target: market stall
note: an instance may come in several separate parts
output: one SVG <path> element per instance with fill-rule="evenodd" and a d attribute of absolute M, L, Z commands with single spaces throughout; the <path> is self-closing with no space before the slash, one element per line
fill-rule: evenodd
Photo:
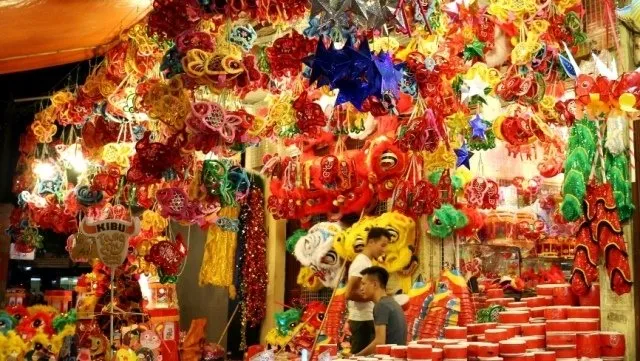
<path fill-rule="evenodd" d="M 12 292 L 7 309 L 1 314 L 0 359 L 79 358 L 97 360 L 190 360 L 226 358 L 222 340 L 235 320 L 239 320 L 240 349 L 247 350 L 247 359 L 341 358 L 351 353 L 346 317 L 345 270 L 362 249 L 372 226 L 386 229 L 392 236 L 383 256 L 374 261 L 391 274 L 387 292 L 401 295 L 408 327 L 408 346 L 379 345 L 377 359 L 437 360 L 441 359 L 544 360 L 606 357 L 610 360 L 635 359 L 635 317 L 616 319 L 618 314 L 633 314 L 633 278 L 629 226 L 635 207 L 632 195 L 635 170 L 633 123 L 640 94 L 640 73 L 618 67 L 622 53 L 613 4 L 604 3 L 604 29 L 590 40 L 586 22 L 595 5 L 576 0 L 530 1 L 491 0 L 487 1 L 239 1 L 155 0 L 147 18 L 123 31 L 119 39 L 81 85 L 55 92 L 22 136 L 13 189 L 18 198 L 9 229 L 13 259 L 33 259 L 44 241 L 43 230 L 66 235 L 70 259 L 93 267 L 77 281 L 74 305 L 68 292 L 48 293 L 49 306 L 24 306 L 20 291 Z M 288 305 L 283 298 L 285 251 L 298 261 L 297 286 L 305 296 Z M 230 311 L 198 319 L 196 310 L 216 304 L 195 290 L 210 287 L 225 290 Z M 227 322 L 219 338 L 207 337 L 206 322 Z M 628 23 L 635 15 L 634 4 L 617 12 Z M 262 328 L 262 339 L 248 342 L 247 333 Z M 185 273 L 188 259 L 198 259 L 199 268 Z M 284 224 L 295 225 L 287 235 Z"/>

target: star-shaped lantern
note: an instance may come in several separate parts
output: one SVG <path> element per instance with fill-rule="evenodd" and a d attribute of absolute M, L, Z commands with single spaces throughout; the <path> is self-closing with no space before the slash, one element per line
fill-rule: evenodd
<path fill-rule="evenodd" d="M 469 169 L 470 169 L 470 159 L 474 154 L 473 152 L 469 150 L 466 143 L 464 143 L 460 148 L 456 149 L 454 149 L 454 151 L 457 157 L 456 163 L 456 167 L 464 166 Z"/>
<path fill-rule="evenodd" d="M 485 133 L 487 130 L 487 125 L 479 115 L 480 114 L 476 114 L 472 119 L 470 122 L 470 125 L 472 129 L 472 137 L 484 140 L 486 139 L 486 135 Z"/>
<path fill-rule="evenodd" d="M 489 84 L 483 80 L 479 75 L 475 75 L 472 79 L 465 79 L 462 81 L 461 92 L 461 102 L 467 102 L 471 101 L 474 96 L 477 96 L 484 100 L 486 94 L 485 91 Z"/>

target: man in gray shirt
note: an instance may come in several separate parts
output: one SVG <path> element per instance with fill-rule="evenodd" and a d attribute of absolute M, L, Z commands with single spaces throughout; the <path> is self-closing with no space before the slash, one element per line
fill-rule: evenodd
<path fill-rule="evenodd" d="M 386 288 L 389 277 L 388 273 L 384 268 L 375 266 L 367 268 L 362 271 L 361 290 L 363 297 L 373 300 L 375 304 L 373 311 L 373 315 L 375 328 L 375 338 L 370 344 L 357 354 L 357 356 L 362 356 L 374 354 L 377 345 L 390 344 L 405 345 L 407 336 L 407 325 L 403 310 L 393 297 L 386 294 Z"/>

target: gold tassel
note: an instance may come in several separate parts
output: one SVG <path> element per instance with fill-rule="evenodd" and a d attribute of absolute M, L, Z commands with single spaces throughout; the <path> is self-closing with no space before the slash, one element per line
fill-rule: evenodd
<path fill-rule="evenodd" d="M 199 282 L 200 286 L 210 285 L 224 287 L 230 287 L 233 283 L 233 274 L 235 267 L 235 255 L 237 244 L 237 232 L 230 230 L 221 229 L 218 225 L 212 225 L 208 229 L 202 264 L 200 269 Z M 220 210 L 218 214 L 219 218 L 227 218 L 231 220 L 237 221 L 239 216 L 239 207 L 225 207 Z"/>

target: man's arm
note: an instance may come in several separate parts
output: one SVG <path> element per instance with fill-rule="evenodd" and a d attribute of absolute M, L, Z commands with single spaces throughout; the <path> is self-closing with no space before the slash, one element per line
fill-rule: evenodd
<path fill-rule="evenodd" d="M 386 342 L 386 324 L 379 325 L 375 325 L 375 337 L 373 341 L 359 353 L 355 356 L 366 356 L 374 354 L 377 345 L 384 345 Z"/>
<path fill-rule="evenodd" d="M 359 302 L 366 302 L 371 301 L 363 297 L 360 291 L 361 277 L 351 276 L 348 280 L 345 292 L 347 300 Z"/>

